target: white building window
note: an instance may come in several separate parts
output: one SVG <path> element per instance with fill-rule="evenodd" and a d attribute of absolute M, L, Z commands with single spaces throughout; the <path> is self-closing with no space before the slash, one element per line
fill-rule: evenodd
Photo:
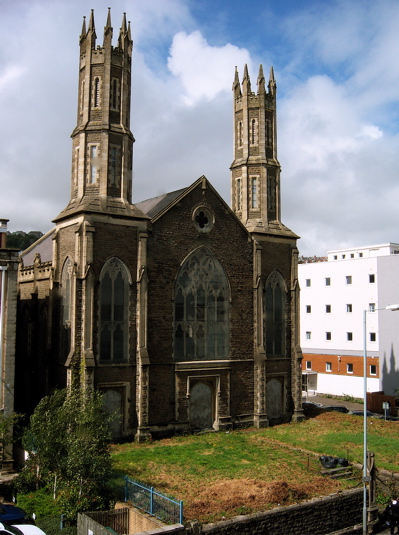
<path fill-rule="evenodd" d="M 330 277 L 326 277 L 325 280 L 325 286 L 330 286 L 331 284 L 331 279 Z"/>
<path fill-rule="evenodd" d="M 331 336 L 331 332 L 326 332 L 326 339 L 327 341 L 331 341 L 332 337 Z"/>
<path fill-rule="evenodd" d="M 326 362 L 326 372 L 331 372 L 332 370 L 332 363 L 330 362 Z"/>
<path fill-rule="evenodd" d="M 370 337 L 370 342 L 376 342 L 376 334 L 375 332 L 371 332 L 369 333 Z"/>
<path fill-rule="evenodd" d="M 332 305 L 329 304 L 325 305 L 325 312 L 328 314 L 332 313 L 331 312 L 331 306 Z"/>
<path fill-rule="evenodd" d="M 312 365 L 311 361 L 306 361 L 306 370 L 310 370 L 312 369 Z"/>
<path fill-rule="evenodd" d="M 369 274 L 369 283 L 371 284 L 375 283 L 375 274 Z"/>
<path fill-rule="evenodd" d="M 347 373 L 349 374 L 353 374 L 353 364 L 351 363 L 347 363 Z"/>
<path fill-rule="evenodd" d="M 307 305 L 306 308 L 306 313 L 309 314 L 311 313 L 311 305 Z"/>
<path fill-rule="evenodd" d="M 352 276 L 346 276 L 346 283 L 347 285 L 351 285 L 352 283 Z"/>
<path fill-rule="evenodd" d="M 347 304 L 346 307 L 346 312 L 348 313 L 352 313 L 353 309 L 352 308 L 352 304 Z"/>
<path fill-rule="evenodd" d="M 370 365 L 370 375 L 374 375 L 373 376 L 377 375 L 377 366 L 375 365 Z"/>
<path fill-rule="evenodd" d="M 353 341 L 353 333 L 351 332 L 347 332 L 347 341 Z"/>
<path fill-rule="evenodd" d="M 375 303 L 369 303 L 369 311 L 371 312 L 375 312 Z"/>
<path fill-rule="evenodd" d="M 306 283 L 305 281 L 306 287 L 310 287 L 311 285 L 311 279 L 306 279 Z"/>
<path fill-rule="evenodd" d="M 306 339 L 309 340 L 311 339 L 311 333 L 312 332 L 308 331 L 306 333 Z"/>

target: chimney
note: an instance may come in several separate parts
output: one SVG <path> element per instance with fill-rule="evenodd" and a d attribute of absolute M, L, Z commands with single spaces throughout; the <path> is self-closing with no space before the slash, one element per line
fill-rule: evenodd
<path fill-rule="evenodd" d="M 6 248 L 7 234 L 7 224 L 9 220 L 7 219 L 0 219 L 0 249 Z"/>

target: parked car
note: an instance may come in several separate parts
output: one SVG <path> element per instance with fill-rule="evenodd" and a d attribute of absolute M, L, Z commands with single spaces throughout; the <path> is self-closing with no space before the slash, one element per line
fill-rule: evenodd
<path fill-rule="evenodd" d="M 348 415 L 349 414 L 351 415 L 364 416 L 364 411 L 362 410 L 352 410 L 354 411 L 349 411 Z M 379 416 L 374 413 L 369 411 L 366 411 L 366 416 L 369 417 L 377 417 Z"/>
<path fill-rule="evenodd" d="M 35 524 L 34 520 L 30 518 L 24 510 L 12 504 L 0 503 L 0 523 L 11 524 L 13 525 L 18 524 Z"/>
<path fill-rule="evenodd" d="M 324 406 L 321 408 L 325 411 L 333 411 L 345 413 L 348 413 L 348 411 L 347 407 L 343 406 L 336 406 L 330 405 L 332 406 Z"/>
<path fill-rule="evenodd" d="M 40 528 L 32 524 L 18 524 L 18 526 L 11 525 L 0 523 L 0 535 L 46 535 Z"/>

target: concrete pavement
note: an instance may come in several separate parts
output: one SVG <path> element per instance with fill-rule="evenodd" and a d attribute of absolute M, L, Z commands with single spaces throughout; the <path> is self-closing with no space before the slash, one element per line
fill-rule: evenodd
<path fill-rule="evenodd" d="M 306 401 L 320 404 L 326 406 L 345 406 L 349 411 L 356 410 L 363 410 L 363 404 L 351 402 L 352 401 L 346 401 L 339 399 L 326 397 L 321 395 L 311 395 L 307 394 L 309 395 L 303 396 L 302 401 Z"/>

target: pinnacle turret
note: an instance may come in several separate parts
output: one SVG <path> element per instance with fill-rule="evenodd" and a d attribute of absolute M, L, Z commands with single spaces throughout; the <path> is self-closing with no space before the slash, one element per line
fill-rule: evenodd
<path fill-rule="evenodd" d="M 105 31 L 109 29 L 112 29 L 111 18 L 111 9 L 109 6 L 108 10 L 107 19 L 106 25 L 104 29 L 105 29 Z"/>
<path fill-rule="evenodd" d="M 87 33 L 86 26 L 86 18 L 87 17 L 83 16 L 83 20 L 81 33 L 80 38 L 80 45 L 86 38 Z"/>
<path fill-rule="evenodd" d="M 243 88 L 243 92 L 248 94 L 251 93 L 251 86 L 250 77 L 249 77 L 247 64 L 245 64 L 244 69 L 243 81 L 242 84 Z"/>
<path fill-rule="evenodd" d="M 269 92 L 271 95 L 275 95 L 276 94 L 276 90 L 277 88 L 275 79 L 274 74 L 274 70 L 272 65 L 270 68 L 270 73 L 268 87 Z"/>
<path fill-rule="evenodd" d="M 127 35 L 126 15 L 126 13 L 123 14 L 122 22 L 122 26 L 121 26 L 119 35 L 118 44 L 119 48 L 122 49 L 124 48 L 124 42 Z"/>
<path fill-rule="evenodd" d="M 235 70 L 235 74 L 232 89 L 234 93 L 235 98 L 240 97 L 241 95 L 241 89 L 239 79 L 238 70 L 236 65 Z"/>
<path fill-rule="evenodd" d="M 108 8 L 108 13 L 107 18 L 106 25 L 104 28 L 104 46 L 108 46 L 111 47 L 112 40 L 113 30 L 111 22 L 111 8 Z"/>
<path fill-rule="evenodd" d="M 122 25 L 120 29 L 118 41 L 118 45 L 119 49 L 124 51 L 130 56 L 132 52 L 132 43 L 130 27 L 130 21 L 127 25 L 126 16 L 124 12 L 122 20 Z"/>
<path fill-rule="evenodd" d="M 90 18 L 87 35 L 90 35 L 91 48 L 95 50 L 96 44 L 96 37 L 94 18 L 94 10 L 92 9 L 91 11 Z"/>
<path fill-rule="evenodd" d="M 79 73 L 79 90 L 77 116 L 77 124 L 72 134 L 73 146 L 71 188 L 71 197 L 67 208 L 61 213 L 60 217 L 85 210 L 124 214 L 136 213 L 131 201 L 132 191 L 132 165 L 134 136 L 130 130 L 131 63 L 132 49 L 131 32 L 124 13 L 117 46 L 112 46 L 113 29 L 111 19 L 111 9 L 108 8 L 104 33 L 103 45 L 96 46 L 96 33 L 93 9 L 87 25 L 84 18 L 80 40 Z"/>
<path fill-rule="evenodd" d="M 262 64 L 260 64 L 257 82 L 258 88 L 258 94 L 260 94 L 264 92 L 265 90 L 265 79 L 263 71 L 263 67 Z"/>
<path fill-rule="evenodd" d="M 252 232 L 266 233 L 273 229 L 279 232 L 281 223 L 280 190 L 280 167 L 277 157 L 276 91 L 276 85 L 273 68 L 270 69 L 270 75 L 267 87 L 262 64 L 259 67 L 257 82 L 257 92 L 252 92 L 250 78 L 247 65 L 245 64 L 241 92 L 236 68 L 233 86 L 234 100 L 234 160 L 231 167 L 231 186 L 232 204 L 234 211 L 248 229 Z"/>

